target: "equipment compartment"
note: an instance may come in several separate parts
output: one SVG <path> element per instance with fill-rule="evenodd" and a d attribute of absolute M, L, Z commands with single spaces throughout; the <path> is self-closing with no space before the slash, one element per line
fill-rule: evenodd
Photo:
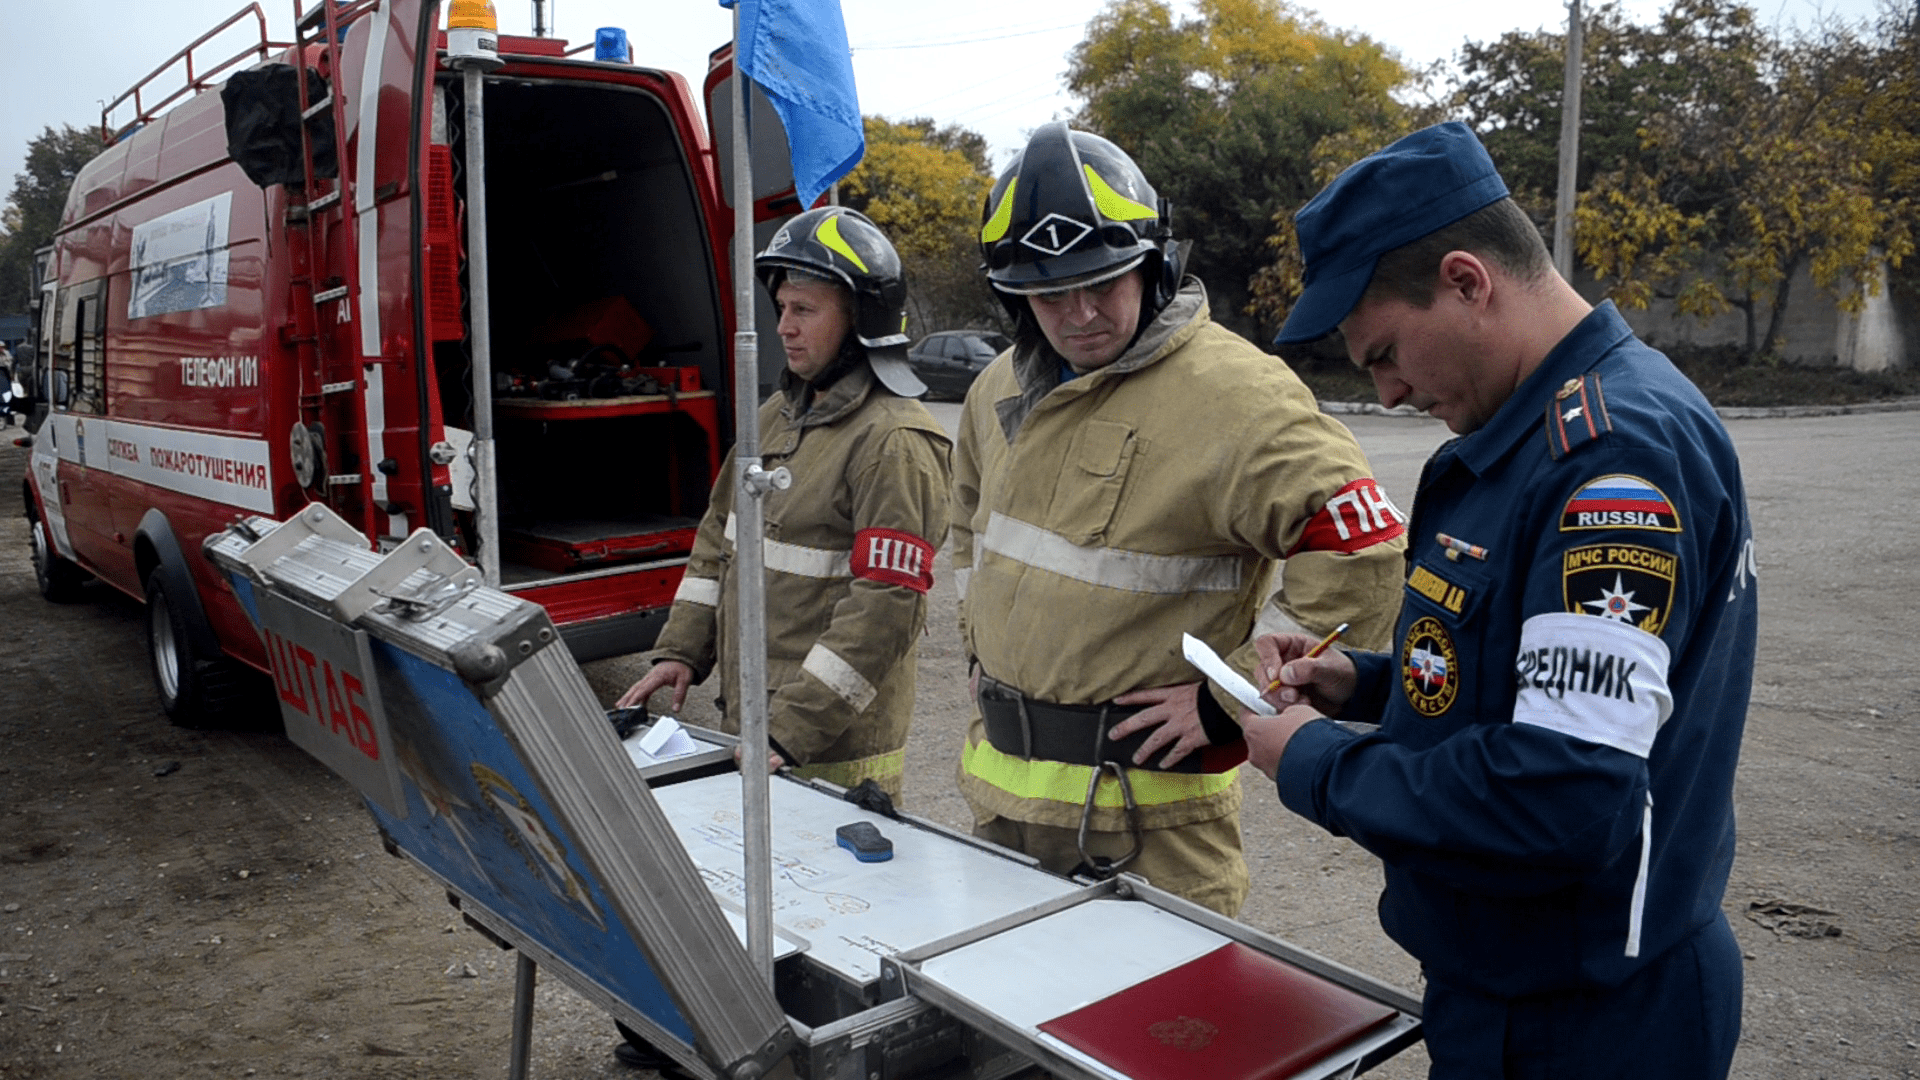
<path fill-rule="evenodd" d="M 676 91 L 659 72 L 594 65 L 592 82 L 494 75 L 486 80 L 487 247 L 502 578 L 513 587 L 605 567 L 685 559 L 707 502 L 725 428 L 723 311 L 712 249 L 682 132 L 659 95 Z M 450 427 L 473 429 L 469 347 L 456 340 L 436 346 L 437 386 Z M 449 182 L 465 215 L 464 89 L 456 77 L 443 77 L 436 90 L 441 120 L 434 134 L 452 147 Z M 467 474 L 456 478 L 455 506 L 466 510 L 478 501 L 460 487 Z M 580 65 L 549 61 L 575 80 Z"/>

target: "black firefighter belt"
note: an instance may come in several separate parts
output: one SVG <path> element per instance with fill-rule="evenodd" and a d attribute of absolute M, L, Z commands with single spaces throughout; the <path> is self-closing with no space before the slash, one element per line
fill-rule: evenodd
<path fill-rule="evenodd" d="M 978 699 L 988 741 L 1002 753 L 1029 760 L 1046 760 L 1098 768 L 1108 762 L 1124 768 L 1140 768 L 1183 773 L 1205 772 L 1204 752 L 1192 752 L 1168 770 L 1160 770 L 1155 762 L 1165 754 L 1166 746 L 1146 765 L 1134 765 L 1133 757 L 1154 729 L 1149 728 L 1119 740 L 1108 739 L 1107 732 L 1119 722 L 1141 711 L 1143 707 L 1112 704 L 1090 705 L 1065 705 L 1034 700 L 982 673 Z"/>

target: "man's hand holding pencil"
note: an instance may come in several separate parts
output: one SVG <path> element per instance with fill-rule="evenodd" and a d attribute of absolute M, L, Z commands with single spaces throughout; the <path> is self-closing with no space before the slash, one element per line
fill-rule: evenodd
<path fill-rule="evenodd" d="M 1303 634 L 1264 635 L 1254 641 L 1260 662 L 1259 677 L 1265 688 L 1262 697 L 1279 708 L 1305 703 L 1326 715 L 1336 715 L 1353 693 L 1356 685 L 1355 668 L 1345 653 L 1329 648 L 1348 626 L 1343 624 L 1320 640 Z"/>
<path fill-rule="evenodd" d="M 1247 709 L 1238 718 L 1248 743 L 1250 764 L 1272 779 L 1287 743 L 1299 727 L 1323 716 L 1336 715 L 1356 689 L 1356 673 L 1351 660 L 1342 652 L 1329 648 L 1346 628 L 1345 623 L 1321 639 L 1302 634 L 1269 635 L 1256 638 L 1255 645 L 1260 661 L 1258 680 L 1267 687 L 1261 697 L 1283 710 L 1277 717 L 1260 717 Z"/>

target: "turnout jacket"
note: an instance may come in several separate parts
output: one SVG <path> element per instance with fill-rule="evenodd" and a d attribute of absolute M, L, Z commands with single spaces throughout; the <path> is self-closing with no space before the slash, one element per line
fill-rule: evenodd
<path fill-rule="evenodd" d="M 769 734 L 800 772 L 849 787 L 870 776 L 897 798 L 915 689 L 915 646 L 924 626 L 933 555 L 947 535 L 950 440 L 921 402 L 892 395 L 860 362 L 809 403 L 810 389 L 795 379 L 760 407 L 762 467 L 789 467 L 792 487 L 764 497 Z M 718 665 L 727 692 L 737 693 L 738 649 L 734 594 L 733 469 L 719 477 L 670 615 L 648 659 L 684 661 L 701 681 Z M 737 709 L 724 708 L 728 730 L 738 730 Z"/>
<path fill-rule="evenodd" d="M 1481 430 L 1443 445 L 1428 462 L 1415 498 L 1405 599 L 1392 653 L 1354 656 L 1360 688 L 1340 716 L 1381 722 L 1379 732 L 1359 738 L 1324 720 L 1299 729 L 1278 765 L 1278 791 L 1286 806 L 1379 855 L 1385 866 L 1382 925 L 1440 983 L 1498 997 L 1615 985 L 1716 919 L 1735 847 L 1731 792 L 1752 679 L 1757 610 L 1753 540 L 1735 450 L 1712 408 L 1664 356 L 1638 341 L 1610 302 L 1581 321 Z"/>
<path fill-rule="evenodd" d="M 1204 639 L 1243 674 L 1257 666 L 1251 634 L 1297 628 L 1318 634 L 1350 621 L 1349 640 L 1383 644 L 1399 604 L 1404 521 L 1373 480 L 1364 454 L 1344 425 L 1320 412 L 1310 392 L 1284 363 L 1211 321 L 1203 285 L 1190 276 L 1174 299 L 1118 360 L 1104 368 L 1061 383 L 1058 355 L 1041 340 L 1003 353 L 979 375 L 963 406 L 955 461 L 953 553 L 963 638 L 986 674 L 1037 700 L 1070 705 L 1100 704 L 1128 691 L 1196 681 L 1199 673 L 1182 657 L 1182 632 Z M 1046 825 L 1078 826 L 1091 767 L 1008 755 L 987 742 L 977 714 L 962 759 L 960 786 L 978 812 Z M 1238 810 L 1237 772 L 1185 774 L 1128 769 L 1129 781 L 1148 829 L 1212 820 Z M 1097 793 L 1093 827 L 1106 832 L 1127 828 L 1118 784 L 1108 778 Z M 1240 709 L 1224 691 L 1209 687 L 1230 716 Z"/>

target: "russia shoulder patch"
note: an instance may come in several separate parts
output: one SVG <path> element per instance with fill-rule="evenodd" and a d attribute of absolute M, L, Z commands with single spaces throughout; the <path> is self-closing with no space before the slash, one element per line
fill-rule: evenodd
<path fill-rule="evenodd" d="M 1682 532 L 1682 527 L 1675 505 L 1661 490 L 1645 479 L 1625 474 L 1612 474 L 1591 480 L 1575 491 L 1563 508 L 1559 528 L 1561 532 L 1613 529 L 1639 529 L 1673 533 Z"/>
<path fill-rule="evenodd" d="M 1582 445 L 1611 430 L 1611 422 L 1606 407 L 1598 373 L 1589 372 L 1562 385 L 1546 408 L 1545 423 L 1550 454 L 1556 460 Z"/>

